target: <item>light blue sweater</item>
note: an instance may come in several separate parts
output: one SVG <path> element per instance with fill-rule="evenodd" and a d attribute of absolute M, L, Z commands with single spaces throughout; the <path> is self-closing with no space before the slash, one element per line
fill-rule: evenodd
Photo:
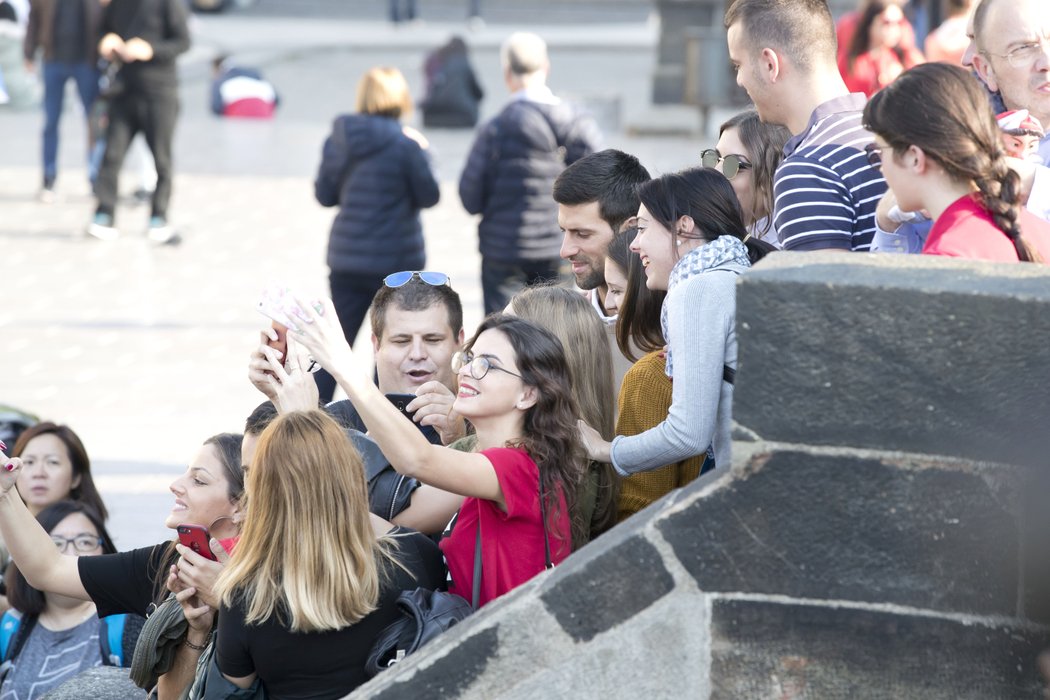
<path fill-rule="evenodd" d="M 614 468 L 623 476 L 649 470 L 703 453 L 712 444 L 716 465 L 724 469 L 731 465 L 731 410 L 733 386 L 722 379 L 724 364 L 735 369 L 737 361 L 737 342 L 735 330 L 735 286 L 738 276 L 749 268 L 735 263 L 726 263 L 683 281 L 668 293 L 664 303 L 668 311 L 669 345 L 673 356 L 672 401 L 668 416 L 662 423 L 638 435 L 614 437 L 611 453 Z"/>

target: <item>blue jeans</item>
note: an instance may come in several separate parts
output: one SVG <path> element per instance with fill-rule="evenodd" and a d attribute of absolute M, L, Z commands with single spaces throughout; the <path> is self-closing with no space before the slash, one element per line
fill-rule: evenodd
<path fill-rule="evenodd" d="M 73 79 L 84 108 L 85 115 L 89 115 L 98 92 L 98 73 L 95 67 L 86 61 L 73 63 L 53 61 L 44 61 L 43 67 L 45 124 L 43 135 L 43 159 L 45 183 L 52 184 L 57 174 L 58 126 L 63 109 L 65 86 L 69 79 Z M 89 151 L 93 135 L 89 132 Z"/>
<path fill-rule="evenodd" d="M 513 263 L 498 261 L 483 257 L 481 276 L 484 310 L 486 315 L 504 310 L 512 297 L 527 286 L 560 281 L 563 261 L 559 258 L 521 261 Z"/>

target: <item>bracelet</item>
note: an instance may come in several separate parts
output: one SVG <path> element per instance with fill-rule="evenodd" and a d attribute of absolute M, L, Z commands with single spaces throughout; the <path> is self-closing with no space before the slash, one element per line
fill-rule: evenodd
<path fill-rule="evenodd" d="M 204 641 L 200 646 L 189 641 L 188 635 L 184 641 L 185 645 L 192 649 L 196 651 L 202 651 L 206 649 L 211 640 L 211 632 L 210 630 Z"/>

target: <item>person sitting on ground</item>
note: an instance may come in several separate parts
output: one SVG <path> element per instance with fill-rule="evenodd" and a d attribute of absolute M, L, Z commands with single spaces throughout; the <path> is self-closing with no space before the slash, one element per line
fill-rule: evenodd
<path fill-rule="evenodd" d="M 257 69 L 235 65 L 229 56 L 224 54 L 216 57 L 212 63 L 212 81 L 210 91 L 210 106 L 213 114 L 224 117 L 247 118 L 272 118 L 281 101 L 272 83 L 263 79 L 261 72 Z"/>
<path fill-rule="evenodd" d="M 221 604 L 214 662 L 225 678 L 240 689 L 259 683 L 269 697 L 341 698 L 367 680 L 364 664 L 378 634 L 401 614 L 395 600 L 403 589 L 440 588 L 445 577 L 438 548 L 425 536 L 397 528 L 368 512 L 368 497 L 360 457 L 334 419 L 316 409 L 280 415 L 261 435 L 245 479 L 247 503 L 241 540 L 215 586 Z"/>
<path fill-rule="evenodd" d="M 203 559 L 174 540 L 130 551 L 89 557 L 63 556 L 17 494 L 16 483 L 25 465 L 19 457 L 8 458 L 0 451 L 0 531 L 10 550 L 12 559 L 30 584 L 39 590 L 95 603 L 99 617 L 129 612 L 143 617 L 166 597 L 170 579 L 191 579 L 194 562 Z M 221 540 L 237 535 L 241 513 L 239 501 L 244 487 L 240 456 L 241 435 L 220 434 L 207 439 L 184 473 L 171 484 L 170 489 L 175 498 L 172 510 L 165 518 L 165 526 L 174 529 L 183 524 L 206 527 L 213 539 Z M 200 613 L 187 618 L 189 625 L 184 645 L 179 643 L 172 670 L 160 677 L 158 688 L 161 697 L 178 696 L 192 678 L 197 661 L 211 636 L 211 619 Z M 191 587 L 179 588 L 177 599 L 198 611 L 207 611 L 211 592 Z"/>
<path fill-rule="evenodd" d="M 441 194 L 430 164 L 428 141 L 417 131 L 400 123 L 411 112 L 412 104 L 407 82 L 397 68 L 379 67 L 369 70 L 358 84 L 355 114 L 338 116 L 324 145 L 322 160 L 315 183 L 315 197 L 322 206 L 339 208 L 330 232 L 327 257 L 331 290 L 347 341 L 353 343 L 376 292 L 384 286 L 384 278 L 399 270 L 423 270 L 426 257 L 420 211 L 438 203 Z M 322 370 L 317 376 L 321 400 L 331 401 L 336 382 Z"/>
<path fill-rule="evenodd" d="M 571 377 L 562 344 L 548 331 L 519 318 L 497 315 L 488 317 L 462 351 L 453 356 L 453 370 L 458 373 L 459 387 L 453 409 L 471 422 L 478 437 L 479 452 L 462 452 L 431 444 L 382 395 L 373 382 L 370 369 L 354 354 L 340 333 L 334 307 L 326 301 L 320 313 L 300 299 L 300 311 L 308 321 L 298 326 L 298 337 L 311 355 L 336 376 L 390 463 L 399 472 L 444 491 L 465 497 L 449 536 L 441 542 L 451 578 L 450 591 L 470 601 L 476 537 L 479 527 L 482 564 L 480 606 L 498 597 L 540 573 L 547 564 L 559 564 L 584 537 L 584 527 L 577 503 L 585 465 L 575 426 L 577 411 L 571 388 Z"/>
<path fill-rule="evenodd" d="M 144 618 L 119 615 L 99 620 L 93 602 L 33 588 L 13 564 L 8 569 L 5 577 L 12 607 L 0 621 L 0 656 L 5 664 L 0 667 L 0 697 L 31 700 L 45 696 L 48 692 L 84 670 L 101 664 L 129 666 Z M 62 500 L 47 506 L 37 514 L 37 522 L 50 536 L 58 552 L 76 557 L 116 553 L 116 549 L 98 513 L 85 502 Z M 117 641 L 116 649 L 109 646 Z"/>
<path fill-rule="evenodd" d="M 660 309 L 667 292 L 648 289 L 641 259 L 629 250 L 638 230 L 632 227 L 610 243 L 605 263 L 605 275 L 610 288 L 606 307 L 615 309 L 618 314 L 617 335 L 623 353 L 633 353 L 635 347 L 646 354 L 639 359 L 631 355 L 636 360 L 624 378 L 619 397 L 619 408 L 613 435 L 639 435 L 666 420 L 672 401 L 672 383 L 665 371 L 665 342 L 660 323 Z M 617 505 L 617 521 L 621 522 L 673 490 L 691 482 L 701 473 L 706 455 L 698 455 L 648 471 L 625 476 L 621 481 Z"/>
<path fill-rule="evenodd" d="M 898 3 L 891 0 L 868 0 L 863 10 L 845 60 L 839 62 L 839 68 L 846 85 L 851 92 L 861 92 L 869 97 L 877 91 L 889 84 L 906 69 L 925 61 L 923 56 L 915 47 L 904 45 L 902 28 L 905 20 L 903 11 Z"/>
<path fill-rule="evenodd" d="M 461 37 L 453 36 L 446 44 L 438 48 L 427 57 L 424 68 L 426 87 L 426 93 L 421 105 L 424 126 L 447 128 L 473 128 L 478 121 L 479 105 L 484 95 L 470 62 L 467 46 Z"/>
<path fill-rule="evenodd" d="M 610 444 L 594 428 L 580 421 L 581 434 L 590 459 L 610 463 L 624 476 L 657 468 L 706 453 L 714 468 L 728 469 L 731 463 L 730 422 L 737 349 L 735 322 L 735 279 L 772 247 L 757 240 L 748 240 L 738 200 L 728 180 L 715 169 L 695 168 L 653 179 L 639 188 L 638 233 L 630 249 L 639 255 L 645 270 L 647 288 L 667 291 L 661 314 L 661 325 L 668 342 L 665 374 L 673 379 L 672 401 L 666 420 L 643 433 L 631 436 L 617 435 Z"/>
<path fill-rule="evenodd" d="M 749 234 L 776 247 L 780 247 L 772 216 L 774 208 L 774 175 L 783 155 L 783 148 L 792 135 L 784 126 L 762 122 L 756 110 L 748 110 L 732 117 L 721 125 L 716 148 L 704 150 L 701 155 L 702 166 L 720 170 L 729 180 L 740 202 Z"/>
<path fill-rule="evenodd" d="M 879 164 L 902 210 L 911 211 L 927 210 L 934 223 L 921 252 L 925 253 L 1008 262 L 1015 261 L 1038 262 L 1050 261 L 1050 225 L 1023 209 L 1020 199 L 1020 177 L 1009 167 L 1004 156 L 1002 134 L 977 82 L 964 69 L 941 63 L 929 63 L 907 71 L 894 84 L 876 94 L 864 109 L 864 122 L 877 138 L 868 151 L 872 164 Z M 913 118 L 921 112 L 925 119 Z"/>

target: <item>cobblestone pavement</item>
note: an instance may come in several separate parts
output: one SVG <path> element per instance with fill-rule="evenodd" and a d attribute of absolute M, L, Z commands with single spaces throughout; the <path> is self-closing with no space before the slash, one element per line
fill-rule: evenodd
<path fill-rule="evenodd" d="M 442 41 L 449 28 L 430 24 L 421 29 L 393 31 L 382 22 L 343 24 L 307 19 L 239 18 L 235 15 L 197 18 L 195 48 L 183 64 L 183 102 L 176 142 L 176 173 L 172 219 L 186 239 L 179 248 L 155 247 L 143 239 L 148 210 L 127 195 L 117 213 L 122 238 L 107 245 L 80 235 L 93 209 L 83 165 L 83 133 L 71 108 L 63 122 L 57 204 L 38 204 L 40 113 L 0 112 L 0 133 L 6 134 L 0 153 L 0 259 L 5 281 L 0 297 L 0 334 L 6 347 L 0 401 L 73 426 L 83 438 L 96 464 L 98 485 L 111 508 L 113 532 L 123 548 L 153 543 L 168 536 L 161 523 L 172 502 L 166 486 L 206 436 L 222 431 L 239 431 L 246 415 L 260 399 L 245 379 L 245 362 L 264 320 L 254 309 L 265 283 L 275 279 L 316 294 L 326 293 L 325 245 L 332 214 L 312 200 L 312 179 L 332 116 L 350 108 L 355 80 L 370 64 L 387 63 L 399 66 L 417 87 L 424 49 Z M 481 320 L 481 299 L 474 223 L 459 205 L 455 184 L 473 135 L 467 131 L 429 131 L 442 187 L 441 204 L 424 213 L 429 268 L 448 271 L 464 302 L 468 330 Z M 206 61 L 219 45 L 255 57 L 282 92 L 284 103 L 279 118 L 269 123 L 223 122 L 206 114 Z M 637 38 L 634 55 L 601 43 L 571 48 L 571 34 L 564 34 L 563 50 L 553 49 L 557 88 L 583 95 L 596 86 L 621 83 L 615 99 L 644 99 L 653 46 Z M 608 144 L 637 154 L 654 173 L 692 165 L 703 142 L 684 138 L 634 138 L 611 132 Z M 489 89 L 485 113 L 495 112 L 504 97 L 494 62 L 497 40 L 513 28 L 488 25 L 492 40 L 473 57 Z M 356 47 L 297 47 L 289 37 L 336 35 L 368 37 Z M 135 190 L 135 170 L 127 166 L 121 180 L 122 193 Z M 617 31 L 647 36 L 648 28 L 628 26 Z"/>

